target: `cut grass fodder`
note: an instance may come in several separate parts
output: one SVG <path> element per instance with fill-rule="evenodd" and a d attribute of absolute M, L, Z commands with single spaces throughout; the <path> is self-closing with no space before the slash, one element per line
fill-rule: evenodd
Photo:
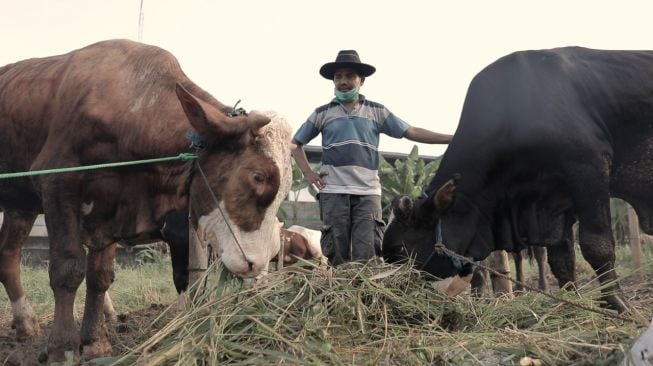
<path fill-rule="evenodd" d="M 172 319 L 152 336 L 119 360 L 118 364 L 176 365 L 245 364 L 415 365 L 426 364 L 517 364 L 525 356 L 550 365 L 614 364 L 619 361 L 641 331 L 641 325 L 578 308 L 573 303 L 596 308 L 599 286 L 582 286 L 578 293 L 559 290 L 553 294 L 569 302 L 564 302 L 535 293 L 527 293 L 512 300 L 498 299 L 476 299 L 466 295 L 448 299 L 436 292 L 431 278 L 407 265 L 398 266 L 372 261 L 364 265 L 354 263 L 333 268 L 315 266 L 291 266 L 272 273 L 253 288 L 247 288 L 227 273 L 217 261 L 206 274 L 204 290 L 196 293 L 187 311 L 171 316 L 172 308 L 167 313 Z M 644 306 L 638 310 L 650 319 L 651 307 Z M 645 273 L 651 273 L 650 263 Z"/>

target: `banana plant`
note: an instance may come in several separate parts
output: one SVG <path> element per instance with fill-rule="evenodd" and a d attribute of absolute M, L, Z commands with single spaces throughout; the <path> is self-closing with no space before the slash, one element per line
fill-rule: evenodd
<path fill-rule="evenodd" d="M 425 187 L 430 181 L 439 167 L 440 158 L 435 159 L 427 164 L 423 159 L 419 158 L 418 147 L 415 145 L 405 159 L 396 159 L 392 165 L 380 155 L 379 175 L 382 187 L 382 194 L 383 216 L 386 221 L 390 211 L 391 203 L 394 197 L 398 195 L 408 195 L 414 198 L 419 197 Z"/>
<path fill-rule="evenodd" d="M 289 215 L 281 206 L 277 215 L 281 222 L 288 220 L 293 224 L 297 224 L 297 217 L 299 210 L 299 196 L 301 191 L 307 188 L 309 193 L 315 198 L 318 192 L 304 180 L 302 172 L 293 160 L 292 162 L 292 184 L 290 190 L 289 197 L 291 204 L 290 206 L 292 211 Z M 318 173 L 320 166 L 318 166 L 312 169 Z"/>

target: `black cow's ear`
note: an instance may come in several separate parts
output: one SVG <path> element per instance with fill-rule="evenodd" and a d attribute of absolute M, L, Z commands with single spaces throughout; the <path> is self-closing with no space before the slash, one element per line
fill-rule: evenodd
<path fill-rule="evenodd" d="M 443 213 L 452 205 L 458 180 L 460 179 L 460 174 L 455 174 L 453 178 L 448 181 L 439 188 L 433 197 L 433 202 L 435 209 L 437 213 Z"/>

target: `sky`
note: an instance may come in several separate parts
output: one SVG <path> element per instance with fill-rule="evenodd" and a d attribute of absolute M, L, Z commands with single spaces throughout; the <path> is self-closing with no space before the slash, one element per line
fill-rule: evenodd
<path fill-rule="evenodd" d="M 346 1 L 274 0 L 143 0 L 140 28 L 141 0 L 0 0 L 0 66 L 28 58 L 62 54 L 105 39 L 126 38 L 161 47 L 175 54 L 188 77 L 223 103 L 232 105 L 238 101 L 246 110 L 275 110 L 285 116 L 295 132 L 315 108 L 330 101 L 333 96 L 333 83 L 319 76 L 319 66 L 334 60 L 339 49 L 357 49 L 363 62 L 376 66 L 376 73 L 367 78 L 361 92 L 369 99 L 383 104 L 411 125 L 445 133 L 455 133 L 468 84 L 481 69 L 504 55 L 520 50 L 575 46 L 605 49 L 653 49 L 653 1 L 554 0 L 544 1 L 511 0 L 477 1 L 463 0 L 453 1 L 415 0 L 393 1 L 365 0 Z M 379 150 L 407 153 L 417 144 L 420 155 L 441 155 L 447 146 L 418 144 L 408 140 L 382 136 Z M 308 145 L 319 145 L 322 140 L 318 137 Z"/>

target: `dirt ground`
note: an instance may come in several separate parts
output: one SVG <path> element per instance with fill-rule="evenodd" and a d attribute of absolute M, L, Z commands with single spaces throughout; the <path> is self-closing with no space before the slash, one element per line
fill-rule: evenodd
<path fill-rule="evenodd" d="M 150 307 L 129 313 L 119 313 L 117 322 L 110 323 L 108 327 L 113 348 L 113 355 L 115 356 L 123 354 L 149 337 L 156 333 L 156 326 L 151 326 L 156 318 L 168 304 L 151 304 Z M 41 319 L 41 336 L 29 341 L 20 343 L 16 341 L 9 319 L 3 319 L 0 323 L 0 365 L 14 366 L 39 365 L 39 360 L 42 356 L 48 335 L 52 325 L 52 318 L 48 319 Z M 622 287 L 625 297 L 632 306 L 640 310 L 653 308 L 653 273 L 646 275 L 644 279 L 628 278 L 622 281 Z M 551 288 L 557 288 L 554 277 L 549 274 L 548 278 Z M 529 279 L 529 285 L 537 286 L 536 279 Z"/>
<path fill-rule="evenodd" d="M 108 324 L 109 335 L 113 348 L 113 355 L 117 356 L 125 353 L 130 349 L 143 342 L 157 331 L 156 327 L 151 326 L 167 305 L 159 304 L 151 304 L 150 307 L 129 313 L 119 313 L 117 322 Z M 40 365 L 39 359 L 43 358 L 48 335 L 52 326 L 52 319 L 41 319 L 41 336 L 25 342 L 16 342 L 15 334 L 11 327 L 11 320 L 0 321 L 0 365 L 9 366 L 25 366 Z"/>

